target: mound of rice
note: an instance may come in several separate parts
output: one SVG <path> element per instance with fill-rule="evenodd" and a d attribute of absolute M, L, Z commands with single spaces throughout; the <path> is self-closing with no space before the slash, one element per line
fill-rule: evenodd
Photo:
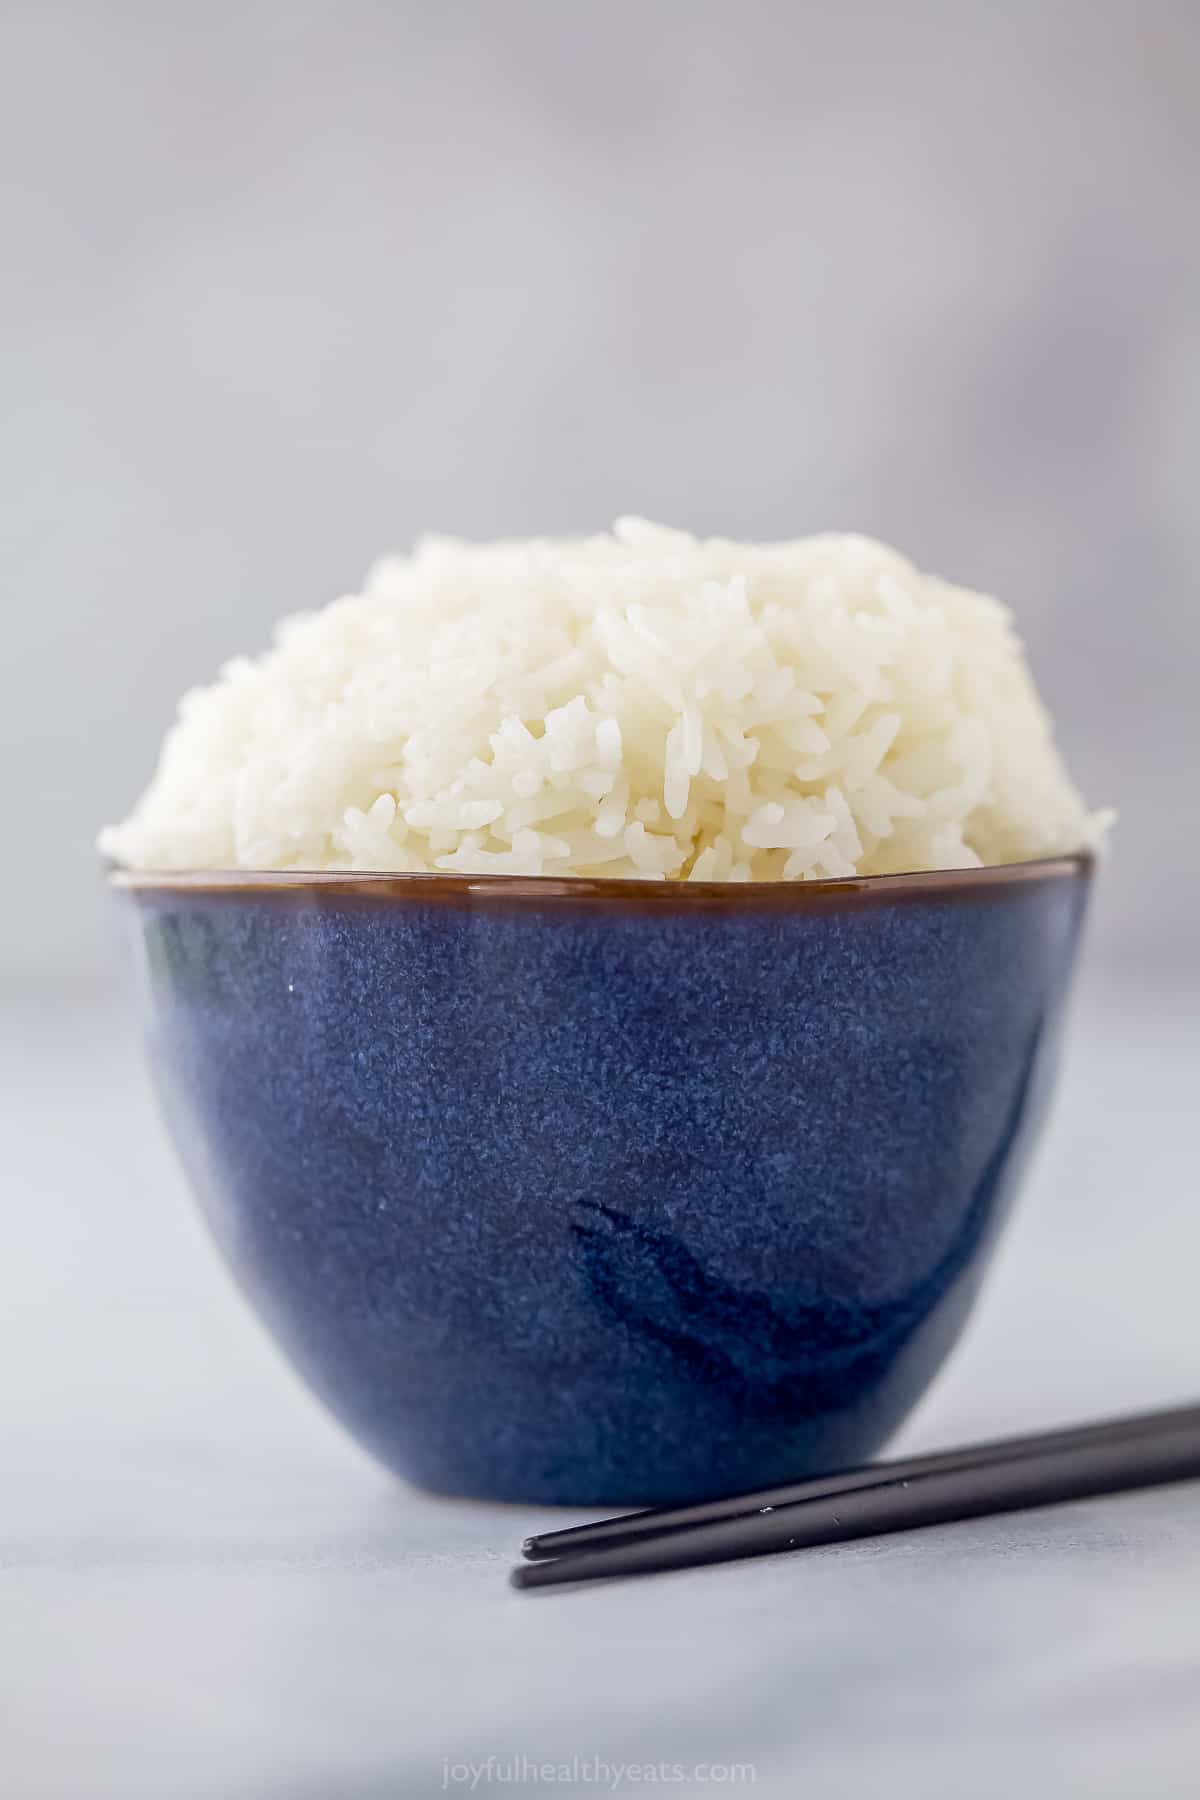
<path fill-rule="evenodd" d="M 1007 611 L 992 600 L 918 572 L 901 554 L 860 536 L 828 535 L 764 546 L 709 540 L 628 519 L 596 538 L 471 544 L 434 537 L 373 569 L 362 594 L 283 621 L 268 653 L 230 661 L 215 684 L 186 694 L 152 782 L 128 822 L 103 832 L 100 847 L 120 864 L 141 869 L 341 869 L 733 880 L 804 879 L 1012 862 L 1081 848 L 1100 832 L 1063 767 Z"/>

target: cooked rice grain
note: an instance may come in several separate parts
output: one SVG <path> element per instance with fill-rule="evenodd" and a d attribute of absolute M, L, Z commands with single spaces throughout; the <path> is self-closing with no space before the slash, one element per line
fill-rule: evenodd
<path fill-rule="evenodd" d="M 102 833 L 101 848 L 120 864 L 141 869 L 333 869 L 732 880 L 806 879 L 1011 862 L 1073 850 L 1097 840 L 1105 820 L 1089 815 L 1059 756 L 1007 610 L 992 600 L 917 571 L 900 553 L 860 536 L 831 535 L 762 546 L 707 540 L 626 518 L 608 536 L 475 545 L 434 537 L 373 569 L 363 593 L 283 621 L 265 655 L 232 660 L 214 685 L 186 694 L 150 785 L 127 822 Z"/>

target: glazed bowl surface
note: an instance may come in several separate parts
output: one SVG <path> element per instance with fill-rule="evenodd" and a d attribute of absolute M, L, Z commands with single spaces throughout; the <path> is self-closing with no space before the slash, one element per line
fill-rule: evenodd
<path fill-rule="evenodd" d="M 1085 856 L 990 869 L 813 883 L 729 886 L 480 877 L 335 875 L 114 875 L 136 930 L 151 1062 L 172 1130 L 211 1227 L 238 1281 L 304 1378 L 362 1443 L 403 1476 L 435 1490 L 500 1500 L 598 1505 L 659 1504 L 762 1486 L 871 1457 L 920 1396 L 960 1333 L 1044 1113 L 1091 872 Z"/>

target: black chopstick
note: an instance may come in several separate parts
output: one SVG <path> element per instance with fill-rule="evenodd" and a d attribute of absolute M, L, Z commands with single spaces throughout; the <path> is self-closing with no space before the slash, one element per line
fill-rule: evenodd
<path fill-rule="evenodd" d="M 637 1514 L 528 1541 L 540 1556 L 551 1556 L 554 1540 L 564 1551 L 553 1559 L 528 1562 L 512 1570 L 512 1584 L 523 1589 L 692 1566 L 1050 1504 L 1200 1476 L 1200 1405 L 907 1459 L 694 1507 Z M 599 1539 L 593 1534 L 606 1528 L 624 1528 Z"/>
<path fill-rule="evenodd" d="M 676 1507 L 640 1511 L 526 1538 L 521 1551 L 529 1560 L 541 1560 L 593 1548 L 637 1541 L 646 1536 L 805 1502 L 866 1487 L 1007 1460 L 1021 1456 L 1104 1441 L 1118 1441 L 1200 1417 L 1200 1407 L 1187 1406 L 1002 1439 L 857 1467 L 784 1485 Z"/>

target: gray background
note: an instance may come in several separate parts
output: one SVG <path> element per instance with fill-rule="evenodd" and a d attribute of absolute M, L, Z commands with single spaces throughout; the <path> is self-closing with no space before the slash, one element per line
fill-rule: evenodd
<path fill-rule="evenodd" d="M 274 617 L 354 588 L 373 556 L 429 528 L 471 535 L 594 528 L 629 509 L 705 531 L 771 535 L 842 526 L 890 538 L 928 567 L 997 592 L 1016 606 L 1074 770 L 1090 797 L 1124 812 L 1093 939 L 1111 960 L 1190 957 L 1198 833 L 1180 828 L 1193 797 L 1200 548 L 1200 257 L 1194 212 L 1200 157 L 1200 8 L 1168 3 L 761 4 L 761 0 L 371 4 L 8 4 L 0 44 L 0 179 L 4 186 L 0 449 L 4 631 L 3 978 L 112 987 L 112 946 L 94 876 L 94 829 L 129 808 L 181 692 L 235 651 L 262 645 Z"/>
<path fill-rule="evenodd" d="M 1195 894 L 1200 412 L 1200 5 L 1151 3 L 774 4 L 681 0 L 61 5 L 0 0 L 0 770 L 0 1791 L 39 1800 L 383 1800 L 441 1792 L 443 1758 L 753 1759 L 764 1796 L 1193 1800 L 1200 1749 L 1200 1488 L 1195 1484 L 524 1605 L 503 1570 L 537 1514 L 418 1497 L 368 1463 L 298 1385 L 216 1263 L 157 1119 L 137 1050 L 123 949 L 95 870 L 94 830 L 133 801 L 181 689 L 267 637 L 272 618 L 354 586 L 372 557 L 428 528 L 472 534 L 596 528 L 624 509 L 734 535 L 863 528 L 1015 604 L 1080 783 L 1124 812 L 1100 890 L 1057 1111 L 972 1328 L 901 1436 L 914 1449 L 1188 1398 L 1199 1391 Z"/>

